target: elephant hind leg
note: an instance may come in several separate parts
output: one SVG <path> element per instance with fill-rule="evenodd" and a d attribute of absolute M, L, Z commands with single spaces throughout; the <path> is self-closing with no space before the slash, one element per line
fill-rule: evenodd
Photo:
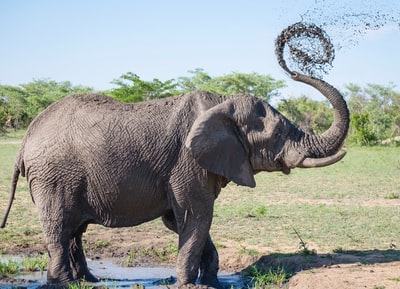
<path fill-rule="evenodd" d="M 69 260 L 69 254 L 70 232 L 65 227 L 65 223 L 63 219 L 64 213 L 61 205 L 56 202 L 47 200 L 45 194 L 36 195 L 35 202 L 38 209 L 40 222 L 46 239 L 48 253 L 49 257 L 47 275 L 47 282 L 51 284 L 63 284 L 72 282 L 74 279 Z"/>
<path fill-rule="evenodd" d="M 85 280 L 89 282 L 97 282 L 99 281 L 90 271 L 87 264 L 82 244 L 82 236 L 86 229 L 88 224 L 83 224 L 78 230 L 72 237 L 70 240 L 69 252 L 70 264 L 73 271 L 73 276 L 75 280 Z"/>
<path fill-rule="evenodd" d="M 35 199 L 35 203 L 38 211 L 41 224 L 46 239 L 49 256 L 49 261 L 47 275 L 47 282 L 51 284 L 63 284 L 70 283 L 76 280 L 75 271 L 71 265 L 71 254 L 78 259 L 81 246 L 82 229 L 77 239 L 74 235 L 77 226 L 80 222 L 81 217 L 74 198 L 76 189 L 65 186 L 57 186 L 35 179 L 31 184 L 31 192 Z"/>
<path fill-rule="evenodd" d="M 68 258 L 68 253 L 65 248 L 67 242 L 63 242 L 59 243 L 48 243 L 47 247 L 49 256 L 47 275 L 47 282 L 51 284 L 66 284 L 74 281 L 72 271 L 70 265 L 68 261 L 69 257 Z"/>
<path fill-rule="evenodd" d="M 82 235 L 87 225 L 80 227 L 78 231 L 72 236 L 64 236 L 63 241 L 49 242 L 48 244 L 49 260 L 47 276 L 47 282 L 51 284 L 61 284 L 70 283 L 77 280 L 85 280 L 89 282 L 96 282 L 100 281 L 89 271 L 84 253 L 82 243 Z"/>

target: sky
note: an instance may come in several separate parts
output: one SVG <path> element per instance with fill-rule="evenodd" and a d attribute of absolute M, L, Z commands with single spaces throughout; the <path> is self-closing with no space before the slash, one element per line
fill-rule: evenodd
<path fill-rule="evenodd" d="M 332 20 L 326 30 L 334 42 L 345 41 L 343 47 L 337 50 L 332 69 L 323 79 L 342 90 L 348 82 L 363 86 L 369 83 L 385 85 L 394 84 L 400 91 L 400 20 L 388 21 L 379 29 L 356 35 L 356 44 L 351 44 L 346 35 L 351 35 L 335 17 L 345 7 L 343 11 L 357 13 L 371 12 L 400 16 L 400 4 L 397 0 L 377 1 L 369 0 L 340 1 L 305 0 L 301 1 L 283 0 L 279 1 L 257 0 L 236 1 L 232 0 L 205 0 L 199 1 L 181 0 L 157 1 L 117 0 L 113 1 L 99 0 L 72 0 L 64 1 L 42 0 L 0 0 L 0 85 L 17 85 L 30 82 L 35 79 L 51 79 L 57 81 L 71 81 L 73 85 L 85 85 L 101 91 L 115 87 L 110 82 L 127 72 L 133 72 L 144 80 L 159 79 L 163 81 L 189 75 L 188 71 L 201 68 L 213 77 L 235 72 L 267 74 L 278 80 L 285 80 L 287 87 L 281 92 L 284 97 L 306 94 L 318 99 L 319 95 L 302 84 L 294 83 L 278 65 L 274 50 L 274 42 L 279 33 L 289 25 L 304 19 L 313 21 Z M 361 31 L 365 24 L 352 21 L 353 24 L 361 25 Z"/>

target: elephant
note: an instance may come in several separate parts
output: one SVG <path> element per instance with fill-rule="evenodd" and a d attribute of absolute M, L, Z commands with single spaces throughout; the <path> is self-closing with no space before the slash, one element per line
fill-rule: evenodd
<path fill-rule="evenodd" d="M 245 94 L 226 96 L 203 91 L 196 91 L 177 96 L 138 103 L 123 103 L 103 95 L 94 93 L 71 95 L 51 105 L 32 121 L 24 137 L 16 160 L 12 181 L 10 201 L 1 227 L 4 227 L 13 202 L 19 175 L 26 177 L 32 199 L 35 204 L 46 240 L 49 257 L 47 284 L 65 284 L 82 279 L 92 282 L 99 281 L 88 269 L 82 245 L 82 236 L 89 224 L 99 224 L 109 227 L 121 227 L 134 226 L 161 217 L 166 227 L 177 233 L 179 251 L 176 264 L 177 286 L 196 283 L 221 288 L 217 275 L 219 268 L 218 254 L 209 232 L 212 221 L 214 203 L 220 192 L 229 182 L 252 188 L 256 186 L 254 175 L 260 172 L 281 171 L 288 175 L 293 168 L 307 168 L 328 166 L 341 160 L 345 154 L 341 149 L 348 131 L 349 121 L 349 112 L 345 101 L 337 89 L 321 79 L 291 71 L 292 79 L 314 87 L 331 102 L 334 112 L 334 119 L 329 129 L 319 135 L 309 134 L 298 128 L 271 106 L 256 96 Z"/>

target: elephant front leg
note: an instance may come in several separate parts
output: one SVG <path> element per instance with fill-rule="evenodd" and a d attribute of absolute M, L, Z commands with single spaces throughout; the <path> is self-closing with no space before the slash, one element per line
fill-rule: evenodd
<path fill-rule="evenodd" d="M 212 218 L 212 214 L 198 215 L 187 210 L 184 215 L 182 222 L 178 222 L 179 240 L 179 251 L 176 271 L 178 282 L 177 287 L 188 284 L 195 284 L 198 276 L 201 261 L 203 254 L 203 250 L 207 241 Z"/>
<path fill-rule="evenodd" d="M 207 239 L 206 243 L 204 247 L 200 265 L 200 275 L 199 279 L 201 284 L 209 286 L 215 288 L 223 288 L 218 279 L 217 276 L 219 268 L 219 257 L 216 248 L 211 239 L 210 234 Z"/>
<path fill-rule="evenodd" d="M 218 253 L 214 244 L 213 243 L 210 235 L 208 235 L 206 243 L 204 247 L 201 259 L 200 266 L 200 273 L 199 280 L 200 284 L 206 285 L 215 288 L 223 288 L 218 279 L 217 276 L 219 269 L 219 258 Z M 163 221 L 166 227 L 175 232 L 178 233 L 177 225 L 175 217 L 172 211 L 168 211 L 162 218 Z"/>

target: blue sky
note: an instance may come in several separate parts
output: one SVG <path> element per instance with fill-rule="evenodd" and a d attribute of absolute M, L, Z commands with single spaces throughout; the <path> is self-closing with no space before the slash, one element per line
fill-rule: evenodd
<path fill-rule="evenodd" d="M 277 64 L 274 52 L 274 40 L 283 29 L 300 20 L 308 10 L 307 17 L 313 17 L 313 9 L 317 8 L 320 14 L 316 13 L 317 20 L 336 13 L 336 7 L 346 7 L 345 11 L 381 11 L 387 13 L 400 10 L 399 0 L 377 1 L 352 1 L 350 5 L 334 1 L 311 0 L 297 1 L 283 0 L 279 1 L 255 0 L 238 1 L 230 0 L 174 1 L 96 0 L 76 1 L 24 0 L 0 0 L 0 84 L 16 85 L 29 82 L 34 79 L 49 78 L 58 81 L 71 81 L 74 85 L 81 84 L 99 90 L 113 88 L 110 82 L 128 71 L 136 73 L 144 80 L 158 79 L 165 80 L 188 75 L 188 71 L 201 67 L 213 77 L 234 72 L 269 74 L 276 79 L 284 79 L 288 87 L 282 93 L 295 96 L 310 92 L 304 85 L 292 83 Z M 385 85 L 393 82 L 400 91 L 400 20 L 389 22 L 379 30 L 368 32 L 358 39 L 358 45 L 348 45 L 337 51 L 333 67 L 324 79 L 340 89 L 347 83 L 365 84 L 374 83 Z M 332 25 L 327 32 L 338 38 L 350 33 Z"/>

